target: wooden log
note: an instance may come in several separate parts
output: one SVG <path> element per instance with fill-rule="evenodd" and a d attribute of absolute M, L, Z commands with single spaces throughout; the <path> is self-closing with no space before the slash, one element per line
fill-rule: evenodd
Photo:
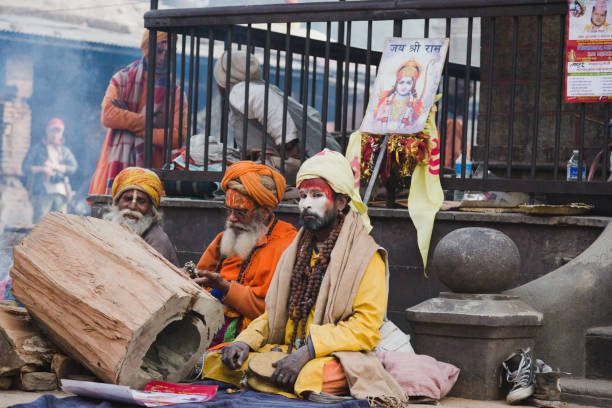
<path fill-rule="evenodd" d="M 139 388 L 151 380 L 179 381 L 188 373 L 205 350 L 223 321 L 222 304 L 196 284 L 139 237 L 115 223 L 94 218 L 56 213 L 51 213 L 42 219 L 32 231 L 14 250 L 14 264 L 10 271 L 13 281 L 13 294 L 24 305 L 61 350 L 82 364 L 103 381 Z"/>
<path fill-rule="evenodd" d="M 22 368 L 28 366 L 37 367 L 39 371 L 43 367 L 48 367 L 53 355 L 55 348 L 38 329 L 34 325 L 26 309 L 22 307 L 18 307 L 16 302 L 12 301 L 0 301 L 0 376 L 8 376 L 19 373 Z"/>
<path fill-rule="evenodd" d="M 19 378 L 19 383 L 18 388 L 22 390 L 29 391 L 49 391 L 56 390 L 58 387 L 57 379 L 54 373 L 48 372 L 31 372 L 22 374 Z"/>
<path fill-rule="evenodd" d="M 58 380 L 58 384 L 61 379 L 69 379 L 75 375 L 85 375 L 92 376 L 91 372 L 82 365 L 73 359 L 65 355 L 58 353 L 53 355 L 51 363 L 51 371 L 54 372 Z"/>

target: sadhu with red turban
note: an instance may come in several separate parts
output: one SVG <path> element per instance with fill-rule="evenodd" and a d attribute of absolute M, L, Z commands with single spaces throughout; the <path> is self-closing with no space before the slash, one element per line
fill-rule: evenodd
<path fill-rule="evenodd" d="M 226 195 L 225 205 L 227 212 L 226 229 L 218 235 L 208 247 L 197 265 L 199 277 L 195 281 L 210 290 L 212 294 L 225 304 L 225 323 L 211 343 L 211 348 L 234 340 L 237 334 L 264 311 L 266 294 L 280 256 L 289 245 L 296 234 L 296 230 L 291 224 L 278 220 L 273 211 L 283 198 L 286 182 L 283 176 L 272 168 L 249 161 L 240 161 L 229 167 L 221 183 Z"/>

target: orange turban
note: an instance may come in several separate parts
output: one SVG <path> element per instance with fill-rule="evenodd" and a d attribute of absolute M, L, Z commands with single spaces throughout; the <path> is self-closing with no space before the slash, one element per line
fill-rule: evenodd
<path fill-rule="evenodd" d="M 282 200 L 285 190 L 286 182 L 284 177 L 279 173 L 273 169 L 263 164 L 257 164 L 251 161 L 239 161 L 227 168 L 225 175 L 222 180 L 221 187 L 225 192 L 228 188 L 228 184 L 233 180 L 239 181 L 245 189 L 247 194 L 261 206 L 274 207 Z M 262 178 L 268 178 L 271 182 L 269 186 L 263 185 Z"/>
<path fill-rule="evenodd" d="M 164 194 L 162 182 L 154 172 L 148 169 L 137 167 L 129 167 L 122 170 L 115 178 L 112 187 L 112 197 L 114 204 L 118 201 L 123 192 L 134 189 L 139 190 L 145 193 L 149 196 L 155 207 L 159 207 L 160 199 Z"/>
<path fill-rule="evenodd" d="M 140 46 L 144 56 L 146 57 L 148 55 L 149 47 L 149 30 L 147 29 L 146 28 L 142 38 Z M 164 42 L 162 41 L 167 41 L 168 37 L 167 33 L 163 31 L 157 31 L 157 43 Z"/>

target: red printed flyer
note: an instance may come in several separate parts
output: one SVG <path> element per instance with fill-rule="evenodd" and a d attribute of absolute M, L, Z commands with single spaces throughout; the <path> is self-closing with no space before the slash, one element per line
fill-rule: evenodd
<path fill-rule="evenodd" d="M 608 20 L 611 13 L 611 6 L 612 0 L 568 0 L 566 59 L 565 71 L 566 75 L 566 94 L 565 101 L 569 103 L 592 102 L 607 102 L 612 100 L 612 26 Z"/>

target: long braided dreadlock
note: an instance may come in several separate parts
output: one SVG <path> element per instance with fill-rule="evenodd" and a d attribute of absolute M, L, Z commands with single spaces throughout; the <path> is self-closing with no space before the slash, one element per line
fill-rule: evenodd
<path fill-rule="evenodd" d="M 298 247 L 298 253 L 295 265 L 292 272 L 290 286 L 289 309 L 289 315 L 294 324 L 291 339 L 289 346 L 288 353 L 291 353 L 296 341 L 299 332 L 299 345 L 306 345 L 306 324 L 310 311 L 316 300 L 320 286 L 329 263 L 331 253 L 344 222 L 345 217 L 345 213 L 339 213 L 337 226 L 332 230 L 323 245 L 322 250 L 314 265 L 311 268 L 310 263 L 312 255 L 316 242 L 314 231 L 310 230 L 305 230 L 300 240 Z"/>

